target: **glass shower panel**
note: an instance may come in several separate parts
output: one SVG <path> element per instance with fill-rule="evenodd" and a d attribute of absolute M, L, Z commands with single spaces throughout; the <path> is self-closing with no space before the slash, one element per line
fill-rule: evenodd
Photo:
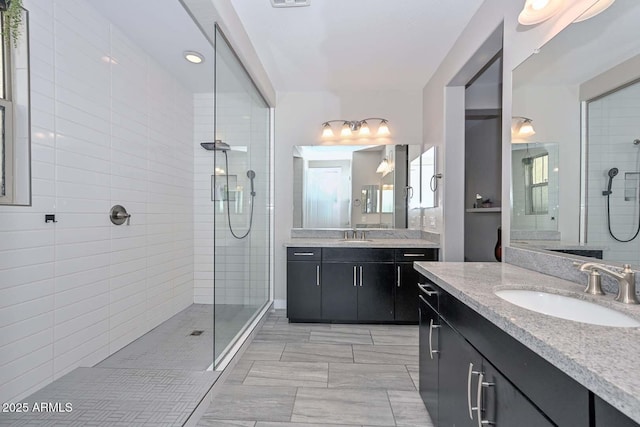
<path fill-rule="evenodd" d="M 212 201 L 214 205 L 214 240 L 213 245 L 215 360 L 217 365 L 269 300 L 270 220 L 269 216 L 270 114 L 269 106 L 262 97 L 221 31 L 216 27 L 215 40 L 215 80 L 214 103 L 215 147 L 214 154 L 215 168 L 212 177 Z"/>

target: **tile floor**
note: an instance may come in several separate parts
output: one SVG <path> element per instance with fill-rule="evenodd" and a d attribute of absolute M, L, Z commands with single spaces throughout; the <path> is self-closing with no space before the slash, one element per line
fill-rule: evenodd
<path fill-rule="evenodd" d="M 74 370 L 21 401 L 27 403 L 32 410 L 34 402 L 71 403 L 72 412 L 0 413 L 0 426 L 32 426 L 107 427 L 130 426 L 151 427 L 180 426 L 184 424 L 219 376 L 220 372 L 205 371 L 213 361 L 213 345 L 224 347 L 255 311 L 256 307 L 234 306 L 216 306 L 217 325 L 214 336 L 212 305 L 193 304 L 130 344 L 93 367 L 82 367 Z M 200 336 L 190 336 L 193 330 L 204 331 Z"/>
<path fill-rule="evenodd" d="M 343 426 L 433 426 L 418 393 L 418 327 L 412 326 L 318 324 L 289 324 L 283 310 L 271 313 L 254 339 L 222 384 L 212 403 L 200 420 L 198 426 L 296 427 Z"/>

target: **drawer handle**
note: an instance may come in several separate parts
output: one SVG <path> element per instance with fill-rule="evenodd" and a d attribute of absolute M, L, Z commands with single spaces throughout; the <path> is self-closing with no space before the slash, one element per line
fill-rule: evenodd
<path fill-rule="evenodd" d="M 357 285 L 357 268 L 354 264 L 353 269 L 353 286 L 356 287 Z"/>
<path fill-rule="evenodd" d="M 472 411 L 477 408 L 473 407 L 472 409 L 471 400 L 471 387 L 472 375 L 481 375 L 481 372 L 473 370 L 473 363 L 469 363 L 468 377 L 467 392 L 468 410 L 469 416 L 472 421 L 473 419 L 473 413 Z"/>
<path fill-rule="evenodd" d="M 320 286 L 320 265 L 317 265 L 316 268 L 316 285 L 319 286 Z"/>
<path fill-rule="evenodd" d="M 439 353 L 439 351 L 437 350 L 433 350 L 432 341 L 432 337 L 433 329 L 438 328 L 440 328 L 440 325 L 436 325 L 433 323 L 433 319 L 430 319 L 429 334 L 429 346 L 430 358 L 434 360 L 433 354 L 435 353 Z"/>
<path fill-rule="evenodd" d="M 294 252 L 294 256 L 313 256 L 315 255 L 314 252 Z"/>
<path fill-rule="evenodd" d="M 478 427 L 482 427 L 484 425 L 496 425 L 492 422 L 487 420 L 482 420 L 482 387 L 487 387 L 494 386 L 494 383 L 484 382 L 484 377 L 483 373 L 480 373 L 479 376 L 477 390 L 477 394 L 476 407 L 475 407 L 478 423 Z"/>
<path fill-rule="evenodd" d="M 437 294 L 438 292 L 434 290 L 427 290 L 427 287 L 431 288 L 430 287 L 430 286 L 426 284 L 422 284 L 418 283 L 418 287 L 428 296 L 438 295 Z M 431 289 L 433 289 L 432 287 Z"/>
<path fill-rule="evenodd" d="M 421 257 L 426 255 L 424 254 L 410 253 L 406 253 L 402 256 L 407 257 Z"/>

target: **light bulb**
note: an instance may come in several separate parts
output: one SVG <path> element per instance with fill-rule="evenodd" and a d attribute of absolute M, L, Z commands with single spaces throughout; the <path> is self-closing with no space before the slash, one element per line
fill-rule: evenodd
<path fill-rule="evenodd" d="M 322 137 L 325 138 L 330 138 L 334 137 L 334 135 L 333 131 L 328 123 L 324 123 L 323 126 Z"/>
<path fill-rule="evenodd" d="M 530 5 L 533 10 L 538 11 L 543 9 L 549 4 L 549 0 L 531 0 Z"/>
<path fill-rule="evenodd" d="M 361 136 L 369 136 L 370 134 L 370 130 L 368 125 L 366 121 L 362 121 L 361 124 L 359 132 L 360 137 Z"/>
<path fill-rule="evenodd" d="M 519 136 L 523 136 L 525 137 L 530 136 L 535 134 L 535 131 L 530 121 L 525 121 L 522 125 L 519 130 Z"/>
<path fill-rule="evenodd" d="M 351 136 L 352 134 L 350 124 L 349 122 L 344 122 L 341 132 L 341 136 L 346 137 Z"/>
<path fill-rule="evenodd" d="M 379 136 L 385 136 L 390 134 L 390 129 L 389 131 L 388 125 L 386 120 L 384 120 L 380 123 L 377 134 Z"/>

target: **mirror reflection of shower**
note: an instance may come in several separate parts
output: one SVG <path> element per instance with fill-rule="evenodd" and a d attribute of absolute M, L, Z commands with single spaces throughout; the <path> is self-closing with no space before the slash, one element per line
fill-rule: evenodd
<path fill-rule="evenodd" d="M 637 176 L 640 170 L 640 153 L 637 153 L 636 158 L 636 167 L 635 172 L 632 172 L 631 178 L 637 184 L 632 189 L 634 193 L 633 195 L 628 195 L 626 187 L 624 196 L 625 200 L 631 200 L 636 199 L 638 204 L 637 209 L 638 214 L 637 221 L 637 227 L 632 237 L 625 239 L 615 235 L 611 226 L 611 205 L 610 201 L 613 193 L 612 188 L 613 180 L 618 174 L 620 170 L 616 167 L 610 168 L 607 173 L 608 179 L 607 190 L 602 191 L 602 195 L 607 197 L 606 202 L 606 216 L 608 232 L 613 239 L 622 243 L 626 243 L 635 240 L 640 233 L 640 198 L 637 193 L 640 189 L 638 186 L 638 178 Z M 633 140 L 633 145 L 638 146 L 640 143 L 640 139 Z M 625 172 L 625 185 L 630 178 L 626 176 L 630 174 Z"/>
<path fill-rule="evenodd" d="M 250 218 L 248 230 L 243 234 L 238 234 L 234 231 L 231 223 L 230 208 L 229 204 L 230 198 L 229 193 L 230 189 L 229 180 L 229 165 L 227 152 L 231 149 L 230 145 L 220 140 L 216 140 L 212 142 L 202 142 L 201 145 L 205 150 L 212 151 L 218 151 L 223 153 L 225 157 L 225 175 L 226 179 L 225 194 L 228 228 L 233 237 L 237 239 L 244 239 L 250 234 L 253 222 L 254 206 L 254 201 L 256 193 L 254 189 L 254 179 L 256 175 L 255 171 L 251 170 L 248 170 L 246 175 L 250 180 L 251 189 Z"/>

